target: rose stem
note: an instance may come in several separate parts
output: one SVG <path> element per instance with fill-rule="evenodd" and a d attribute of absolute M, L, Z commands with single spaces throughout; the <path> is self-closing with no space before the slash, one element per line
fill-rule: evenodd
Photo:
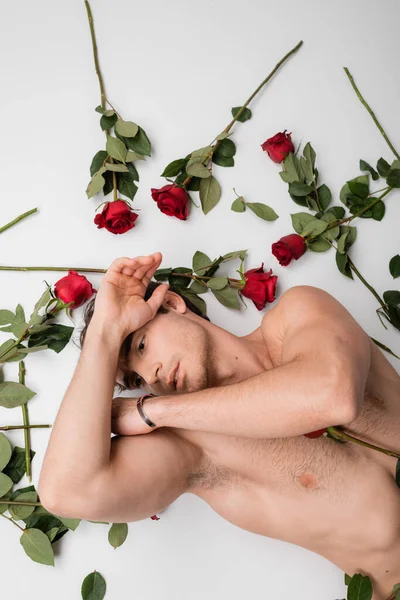
<path fill-rule="evenodd" d="M 400 156 L 390 141 L 387 135 L 377 119 L 374 113 L 369 106 L 365 100 L 362 96 L 355 83 L 354 80 L 347 67 L 343 67 L 345 72 L 349 79 L 351 84 L 357 95 L 360 100 L 370 114 L 379 130 L 392 151 L 399 160 Z"/>
<path fill-rule="evenodd" d="M 247 106 L 251 101 L 257 94 L 261 89 L 271 78 L 279 68 L 286 60 L 289 56 L 295 53 L 300 47 L 304 43 L 301 41 L 289 52 L 279 61 L 271 72 L 256 89 L 242 106 L 238 112 L 235 116 L 223 131 L 224 133 L 228 133 L 234 124 L 238 119 L 244 111 Z M 184 180 L 183 185 L 186 186 L 190 181 L 192 176 L 189 176 Z M 213 153 L 216 150 L 220 143 L 218 140 L 213 149 Z"/>
<path fill-rule="evenodd" d="M 38 424 L 36 425 L 12 425 L 0 426 L 0 430 L 12 430 L 28 428 L 48 428 L 53 426 L 50 424 Z"/>
<path fill-rule="evenodd" d="M 396 355 L 392 350 L 385 345 L 370 336 L 372 341 L 378 346 L 391 354 L 395 357 L 399 359 L 400 359 L 400 356 Z"/>
<path fill-rule="evenodd" d="M 93 51 L 95 66 L 96 73 L 98 77 L 100 89 L 101 97 L 101 105 L 104 111 L 105 107 L 106 98 L 104 84 L 100 69 L 98 57 L 98 53 L 95 33 L 94 29 L 93 18 L 89 2 L 85 0 L 85 4 L 89 23 L 92 42 Z M 113 172 L 113 197 L 114 201 L 117 200 L 117 180 L 115 172 Z M 106 138 L 110 134 L 108 129 L 105 130 Z M 114 162 L 112 158 L 113 157 L 109 157 L 112 164 Z"/>
<path fill-rule="evenodd" d="M 346 440 L 351 441 L 364 446 L 397 458 L 400 458 L 400 453 L 381 448 L 363 441 L 348 434 L 341 430 L 336 427 L 328 427 L 327 430 L 335 437 L 341 438 Z"/>
<path fill-rule="evenodd" d="M 29 425 L 29 420 L 27 404 L 26 403 L 21 406 L 23 415 L 23 421 L 26 428 L 24 428 L 25 449 L 26 465 L 26 473 L 29 479 L 30 484 L 32 480 L 31 477 L 30 448 L 30 432 L 28 427 Z M 19 364 L 19 383 L 25 386 L 25 373 L 26 373 L 24 361 L 21 360 Z"/>
<path fill-rule="evenodd" d="M 35 208 L 34 208 L 20 215 L 12 221 L 5 225 L 0 228 L 0 233 L 1 233 L 15 224 L 26 217 L 34 213 L 39 209 Z"/>

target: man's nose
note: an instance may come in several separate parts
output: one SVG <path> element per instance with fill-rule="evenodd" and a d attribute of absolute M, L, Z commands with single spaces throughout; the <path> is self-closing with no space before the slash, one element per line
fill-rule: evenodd
<path fill-rule="evenodd" d="M 159 363 L 153 364 L 151 368 L 150 366 L 148 377 L 145 377 L 146 382 L 150 385 L 154 385 L 160 382 L 161 366 L 162 365 L 158 362 Z"/>

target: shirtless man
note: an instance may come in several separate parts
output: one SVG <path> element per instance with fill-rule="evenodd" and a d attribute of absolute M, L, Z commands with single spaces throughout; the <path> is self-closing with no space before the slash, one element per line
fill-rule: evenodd
<path fill-rule="evenodd" d="M 351 442 L 341 443 L 324 436 L 310 440 L 303 434 L 337 424 L 354 436 L 383 448 L 400 451 L 400 377 L 348 311 L 328 293 L 316 287 L 302 285 L 289 288 L 263 317 L 259 328 L 240 338 L 189 310 L 183 298 L 160 283 L 146 302 L 145 292 L 163 256 L 159 252 L 146 257 L 115 259 L 101 282 L 79 362 L 58 412 L 41 471 L 38 489 L 42 505 L 59 516 L 111 522 L 130 522 L 144 519 L 166 508 L 183 493 L 193 493 L 207 502 L 218 514 L 243 529 L 302 546 L 327 558 L 351 576 L 357 572 L 370 576 L 374 589 L 374 600 L 386 600 L 394 584 L 400 582 L 400 491 L 395 482 L 396 458 Z M 156 427 L 149 426 L 139 413 L 136 400 L 113 397 L 116 376 L 124 372 L 131 384 L 155 395 L 143 401 L 143 411 Z M 121 362 L 123 341 L 130 340 L 126 362 Z M 178 365 L 178 387 L 173 384 Z"/>

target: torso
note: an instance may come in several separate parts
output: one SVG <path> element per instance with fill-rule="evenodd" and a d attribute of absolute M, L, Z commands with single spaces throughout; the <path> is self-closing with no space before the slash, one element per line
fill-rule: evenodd
<path fill-rule="evenodd" d="M 368 574 L 376 587 L 381 586 L 383 595 L 390 586 L 393 578 L 400 583 L 400 566 L 398 559 L 400 548 L 400 491 L 395 481 L 397 459 L 351 442 L 341 443 L 326 437 L 311 439 L 302 436 L 278 439 L 254 439 L 175 429 L 178 434 L 202 450 L 202 460 L 196 472 L 191 474 L 188 491 L 202 498 L 218 513 L 233 524 L 252 532 L 290 542 L 309 549 L 325 557 L 351 576 L 356 572 Z M 345 427 L 346 432 L 366 442 L 395 451 L 400 451 L 400 377 L 375 344 L 370 340 L 372 356 L 370 372 L 368 377 L 363 408 L 357 419 Z M 258 327 L 250 336 L 267 344 L 272 368 L 279 366 L 280 342 L 275 338 L 266 340 Z M 374 600 L 382 597 L 376 593 Z"/>

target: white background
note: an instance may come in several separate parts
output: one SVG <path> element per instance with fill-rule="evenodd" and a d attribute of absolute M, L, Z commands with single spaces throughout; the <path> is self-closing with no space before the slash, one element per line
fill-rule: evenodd
<path fill-rule="evenodd" d="M 320 175 L 336 199 L 344 181 L 360 174 L 358 164 L 360 157 L 374 165 L 381 155 L 391 162 L 394 157 L 355 94 L 342 68 L 346 65 L 398 149 L 400 145 L 398 114 L 400 83 L 398 71 L 400 9 L 395 0 L 371 1 L 286 0 L 283 4 L 269 0 L 186 2 L 182 0 L 135 2 L 116 0 L 109 2 L 92 1 L 100 60 L 108 97 L 124 118 L 141 124 L 153 142 L 153 157 L 139 164 L 140 188 L 133 205 L 141 211 L 134 230 L 117 237 L 93 225 L 94 211 L 103 198 L 86 199 L 91 157 L 106 144 L 94 110 L 100 99 L 84 2 L 23 1 L 2 3 L 0 25 L 1 83 L 1 225 L 36 205 L 40 212 L 0 235 L 0 264 L 107 267 L 115 257 L 163 252 L 163 266 L 189 266 L 196 249 L 214 258 L 229 251 L 248 248 L 247 269 L 263 266 L 278 275 L 277 299 L 286 288 L 299 284 L 319 285 L 340 300 L 368 333 L 400 353 L 399 333 L 391 327 L 386 331 L 375 314 L 378 303 L 358 279 L 352 281 L 337 272 L 333 251 L 322 254 L 308 253 L 288 267 L 281 267 L 270 252 L 271 242 L 292 231 L 290 214 L 303 209 L 291 201 L 275 166 L 261 150 L 260 143 L 280 130 L 292 131 L 294 144 L 313 142 Z M 342 572 L 328 560 L 300 547 L 249 533 L 223 520 L 196 496 L 183 495 L 155 521 L 149 519 L 130 524 L 128 540 L 115 551 L 107 542 L 108 526 L 82 522 L 76 531 L 68 534 L 58 543 L 55 568 L 34 563 L 24 554 L 15 525 L 1 519 L 3 591 L 16 597 L 78 599 L 83 578 L 96 568 L 106 578 L 109 600 L 120 598 L 199 600 L 257 598 L 331 600 L 347 595 Z M 168 162 L 210 142 L 230 121 L 230 107 L 242 104 L 277 62 L 302 39 L 304 44 L 252 103 L 253 119 L 235 127 L 233 138 L 238 148 L 234 169 L 215 168 L 224 192 L 219 203 L 207 216 L 193 206 L 186 222 L 161 214 L 150 195 L 150 188 L 165 185 L 160 173 Z M 400 251 L 397 224 L 400 218 L 399 193 L 386 197 L 387 212 L 382 222 L 358 219 L 358 239 L 350 254 L 358 268 L 379 293 L 400 287 L 389 274 L 388 261 Z M 60 355 L 50 352 L 33 355 L 27 360 L 27 385 L 38 393 L 29 405 L 31 423 L 53 423 L 80 352 L 72 342 Z M 44 280 L 54 284 L 61 274 L 2 272 L 0 276 L 1 308 L 13 309 L 21 301 L 28 314 L 44 288 Z M 210 320 L 240 336 L 258 327 L 262 315 L 249 300 L 247 312 L 225 309 L 209 293 L 206 298 Z M 232 213 L 233 187 L 250 202 L 267 202 L 281 217 L 268 224 L 250 212 Z M 48 430 L 33 431 L 33 482 L 36 486 L 49 434 Z M 22 422 L 21 409 L 0 409 L 1 424 Z M 17 363 L 12 363 L 4 370 L 8 379 L 17 379 Z M 23 447 L 23 434 L 15 431 L 8 439 Z M 239 260 L 219 271 L 234 276 Z M 96 288 L 102 276 L 89 277 Z M 398 370 L 399 362 L 385 354 Z M 29 485 L 26 476 L 18 486 Z"/>

